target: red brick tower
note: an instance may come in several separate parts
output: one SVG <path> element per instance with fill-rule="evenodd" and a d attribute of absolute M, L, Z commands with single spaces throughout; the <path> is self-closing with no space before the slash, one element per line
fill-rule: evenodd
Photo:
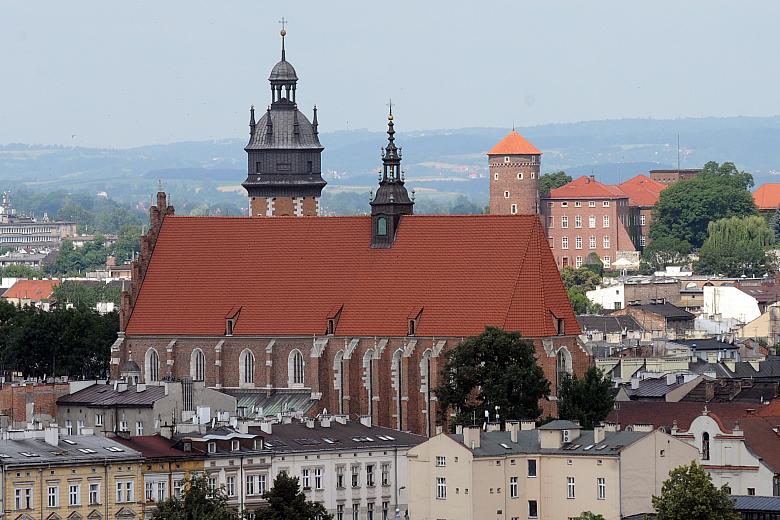
<path fill-rule="evenodd" d="M 541 152 L 513 129 L 508 135 L 488 152 L 490 180 L 490 191 L 489 210 L 490 214 L 539 214 L 539 206 L 538 181 L 539 183 Z"/>

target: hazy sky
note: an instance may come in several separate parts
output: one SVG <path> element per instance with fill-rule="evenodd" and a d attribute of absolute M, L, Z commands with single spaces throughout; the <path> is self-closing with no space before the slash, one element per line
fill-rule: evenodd
<path fill-rule="evenodd" d="M 317 103 L 321 131 L 363 128 L 378 130 L 384 126 L 387 98 L 393 97 L 398 130 L 486 126 L 509 127 L 544 123 L 632 117 L 672 118 L 680 116 L 780 115 L 780 3 L 776 0 L 580 0 L 491 0 L 299 1 L 237 0 L 212 1 L 0 0 L 0 143 L 16 142 L 119 146 L 246 136 L 249 104 L 263 108 L 269 103 L 268 73 L 279 57 L 279 18 L 288 18 L 287 56 L 299 75 L 298 103 L 308 115 Z"/>

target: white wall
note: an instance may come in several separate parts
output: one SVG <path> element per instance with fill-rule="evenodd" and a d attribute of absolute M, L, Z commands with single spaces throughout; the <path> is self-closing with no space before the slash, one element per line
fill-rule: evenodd
<path fill-rule="evenodd" d="M 711 319 L 735 319 L 743 323 L 749 322 L 757 318 L 761 313 L 756 299 L 735 287 L 711 286 L 704 286 L 704 299 L 703 312 Z"/>
<path fill-rule="evenodd" d="M 625 306 L 624 284 L 618 284 L 592 290 L 587 292 L 586 295 L 591 302 L 601 305 L 605 309 L 614 310 L 616 309 L 615 302 L 620 302 L 620 308 L 624 308 Z"/>

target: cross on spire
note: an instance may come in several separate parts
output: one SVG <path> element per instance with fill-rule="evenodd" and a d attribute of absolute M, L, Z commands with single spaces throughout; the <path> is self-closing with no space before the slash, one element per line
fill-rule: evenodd
<path fill-rule="evenodd" d="M 282 39 L 281 60 L 285 62 L 285 43 L 286 29 L 286 25 L 288 22 L 283 16 L 278 22 L 282 28 L 280 32 Z"/>
<path fill-rule="evenodd" d="M 392 100 L 390 97 L 389 102 L 386 106 L 390 107 L 389 108 L 389 115 L 392 116 L 392 109 L 393 105 Z"/>
<path fill-rule="evenodd" d="M 282 27 L 282 31 L 285 31 L 286 27 L 286 25 L 288 22 L 283 16 L 279 22 L 278 22 Z"/>

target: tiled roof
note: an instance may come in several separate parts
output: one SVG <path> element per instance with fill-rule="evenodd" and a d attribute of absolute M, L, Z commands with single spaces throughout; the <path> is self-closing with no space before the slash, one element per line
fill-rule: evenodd
<path fill-rule="evenodd" d="M 759 210 L 776 210 L 780 204 L 780 183 L 766 183 L 757 188 L 753 193 L 753 199 Z"/>
<path fill-rule="evenodd" d="M 780 284 L 764 284 L 755 286 L 747 285 L 738 287 L 738 289 L 756 299 L 757 302 L 766 304 L 769 303 L 774 303 L 780 301 Z"/>
<path fill-rule="evenodd" d="M 618 185 L 621 190 L 629 196 L 630 204 L 636 206 L 654 206 L 658 201 L 660 194 L 667 186 L 644 175 L 638 175 Z"/>
<path fill-rule="evenodd" d="M 628 196 L 618 187 L 604 184 L 589 176 L 581 176 L 562 186 L 551 190 L 545 199 L 566 199 L 589 198 L 606 199 L 627 198 Z"/>
<path fill-rule="evenodd" d="M 3 295 L 4 298 L 29 299 L 35 301 L 50 299 L 55 286 L 60 285 L 60 280 L 18 280 L 15 284 L 8 289 Z"/>
<path fill-rule="evenodd" d="M 143 391 L 136 391 L 136 387 L 129 387 L 123 391 L 114 390 L 114 386 L 107 384 L 96 384 L 71 394 L 60 397 L 57 401 L 57 405 L 80 405 L 99 408 L 116 406 L 149 407 L 153 406 L 154 402 L 165 396 L 165 388 L 161 386 L 147 386 Z"/>
<path fill-rule="evenodd" d="M 127 439 L 118 436 L 111 439 L 131 449 L 141 453 L 145 459 L 160 459 L 173 458 L 177 459 L 194 457 L 198 457 L 200 453 L 186 452 L 175 447 L 177 441 L 158 435 L 134 436 Z"/>
<path fill-rule="evenodd" d="M 542 152 L 535 147 L 522 136 L 514 130 L 513 130 L 490 150 L 486 155 L 541 155 Z"/>
<path fill-rule="evenodd" d="M 467 216 L 403 216 L 393 247 L 386 249 L 371 248 L 371 217 L 263 218 L 229 217 L 166 217 L 126 330 L 127 334 L 193 334 L 224 335 L 226 314 L 232 309 L 240 309 L 233 334 L 305 335 L 326 334 L 328 313 L 337 306 L 343 307 L 334 333 L 343 336 L 406 336 L 410 310 L 422 308 L 416 332 L 419 336 L 468 336 L 481 333 L 488 324 L 531 337 L 556 336 L 554 317 L 563 319 L 566 335 L 577 335 L 580 331 L 538 217 L 529 215 L 475 215 Z"/>
<path fill-rule="evenodd" d="M 622 428 L 634 424 L 652 424 L 656 427 L 671 427 L 676 419 L 679 430 L 687 430 L 694 419 L 701 415 L 705 406 L 725 428 L 731 431 L 738 422 L 744 433 L 745 441 L 749 449 L 760 458 L 775 472 L 780 472 L 780 437 L 773 429 L 780 425 L 780 401 L 775 400 L 769 405 L 758 405 L 754 403 L 734 403 L 670 402 L 636 401 L 619 403 L 619 410 L 613 410 L 609 415 L 608 420 L 620 423 Z"/>

